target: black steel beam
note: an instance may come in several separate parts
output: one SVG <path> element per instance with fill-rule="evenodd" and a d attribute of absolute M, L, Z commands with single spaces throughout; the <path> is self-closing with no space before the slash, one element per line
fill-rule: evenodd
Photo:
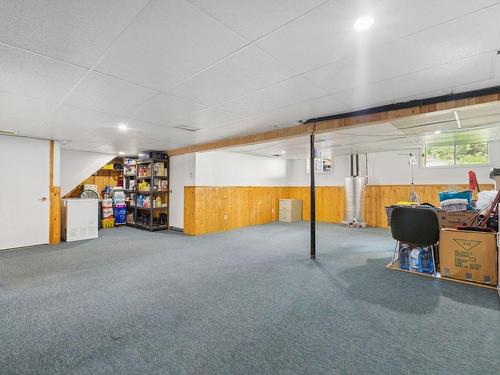
<path fill-rule="evenodd" d="M 310 258 L 315 260 L 316 256 L 316 238 L 315 221 L 316 217 L 315 212 L 315 144 L 314 146 L 315 139 L 314 132 L 310 136 L 310 229 L 311 233 L 310 238 L 311 241 L 310 246 Z"/>
<path fill-rule="evenodd" d="M 500 94 L 500 86 L 494 86 L 494 87 L 464 92 L 433 97 L 424 99 L 420 99 L 404 102 L 375 107 L 367 109 L 320 117 L 309 119 L 303 122 L 304 124 L 352 117 L 383 112 L 409 108 L 423 105 L 427 105 L 440 103 L 450 101 L 494 94 Z"/>

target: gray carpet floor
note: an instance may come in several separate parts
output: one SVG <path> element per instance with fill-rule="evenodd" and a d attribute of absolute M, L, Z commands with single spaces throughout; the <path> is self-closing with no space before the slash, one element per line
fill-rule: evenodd
<path fill-rule="evenodd" d="M 284 224 L 277 223 L 199 237 L 189 237 L 176 233 L 151 233 L 131 228 L 119 228 L 100 232 L 100 239 L 51 247 L 41 246 L 0 253 L 0 371 L 1 375 L 27 373 L 66 374 L 452 374 L 500 374 L 500 304 L 495 291 L 417 276 L 384 269 L 394 245 L 388 231 L 375 229 L 352 229 L 326 224 L 318 225 L 317 262 L 308 260 L 309 233 L 307 223 Z"/>

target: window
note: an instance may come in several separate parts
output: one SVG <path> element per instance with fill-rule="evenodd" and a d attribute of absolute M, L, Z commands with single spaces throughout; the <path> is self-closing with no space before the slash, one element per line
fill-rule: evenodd
<path fill-rule="evenodd" d="M 451 144 L 430 146 L 426 147 L 424 152 L 425 164 L 426 167 L 450 166 L 464 165 L 485 164 L 489 163 L 488 150 L 488 145 L 485 141 L 481 143 Z"/>

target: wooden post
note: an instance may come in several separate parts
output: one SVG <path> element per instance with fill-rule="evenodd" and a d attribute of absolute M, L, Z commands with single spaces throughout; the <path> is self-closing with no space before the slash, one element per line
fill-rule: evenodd
<path fill-rule="evenodd" d="M 60 243 L 61 235 L 61 205 L 60 186 L 54 186 L 54 142 L 52 139 L 50 142 L 50 150 L 49 183 L 49 201 L 50 205 L 49 218 L 49 244 L 54 245 Z"/>

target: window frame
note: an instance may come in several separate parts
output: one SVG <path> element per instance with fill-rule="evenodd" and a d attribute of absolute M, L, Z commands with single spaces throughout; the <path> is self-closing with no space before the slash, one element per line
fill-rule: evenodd
<path fill-rule="evenodd" d="M 426 145 L 421 148 L 421 159 L 423 168 L 437 169 L 458 168 L 486 167 L 491 166 L 491 145 L 489 141 L 477 142 L 455 142 L 437 143 Z M 456 151 L 457 145 L 466 145 L 468 144 L 486 144 L 487 148 L 487 159 L 486 163 L 482 163 L 480 164 L 476 163 L 468 164 L 457 164 L 457 155 Z M 436 147 L 438 146 L 453 146 L 453 164 L 447 165 L 431 166 L 427 165 L 427 156 L 426 149 L 430 147 Z"/>

